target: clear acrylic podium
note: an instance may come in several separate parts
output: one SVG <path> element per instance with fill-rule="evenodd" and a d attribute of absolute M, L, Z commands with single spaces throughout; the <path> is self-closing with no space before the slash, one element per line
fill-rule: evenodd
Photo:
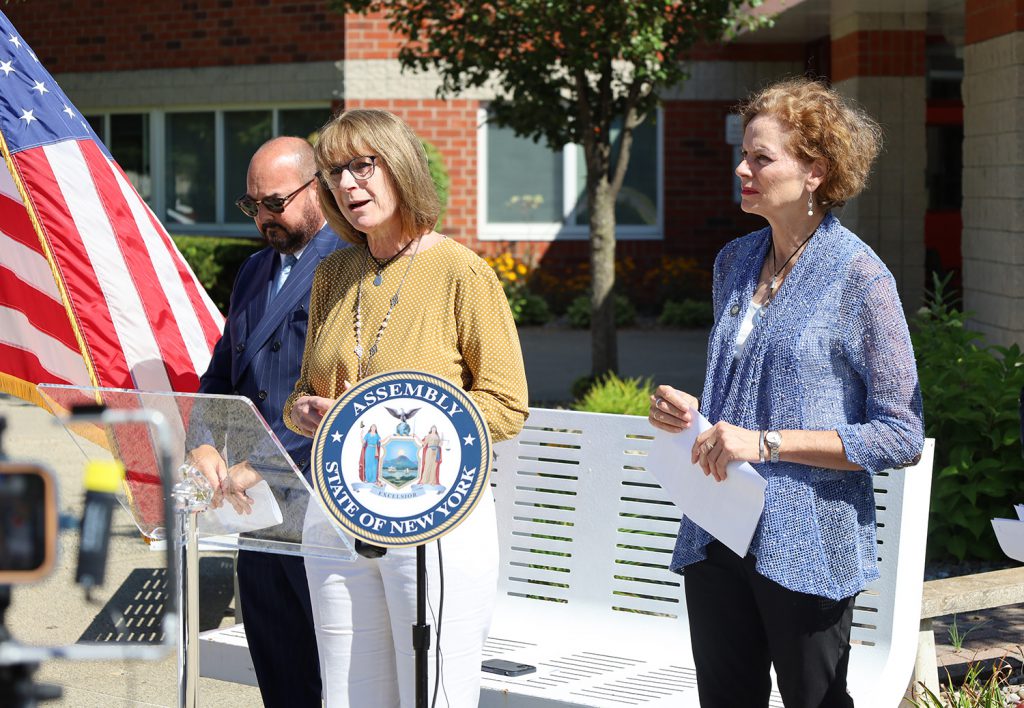
<path fill-rule="evenodd" d="M 140 423 L 105 425 L 96 422 L 63 424 L 88 460 L 98 448 L 123 463 L 126 476 L 120 501 L 147 541 L 166 541 L 180 546 L 177 588 L 180 592 L 179 679 L 181 706 L 194 706 L 198 672 L 198 544 L 210 549 L 245 550 L 351 560 L 357 556 L 340 528 L 330 520 L 310 486 L 252 403 L 244 397 L 45 385 L 37 387 L 52 413 L 63 420 L 72 409 L 101 405 L 110 410 L 155 411 L 163 416 L 165 433 L 159 437 L 151 426 Z M 219 453 L 228 471 L 223 485 L 234 494 L 217 495 L 194 465 L 193 451 L 208 445 Z M 165 496 L 161 482 L 161 459 L 170 459 L 175 519 L 165 519 Z"/>

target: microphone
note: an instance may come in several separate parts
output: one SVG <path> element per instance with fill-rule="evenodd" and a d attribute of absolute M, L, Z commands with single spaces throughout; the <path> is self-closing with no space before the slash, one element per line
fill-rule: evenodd
<path fill-rule="evenodd" d="M 104 581 L 113 510 L 117 493 L 120 489 L 124 478 L 124 469 L 118 461 L 92 461 L 87 465 L 85 473 L 85 502 L 80 531 L 80 541 L 75 581 L 84 587 L 88 595 L 91 588 L 102 585 Z"/>

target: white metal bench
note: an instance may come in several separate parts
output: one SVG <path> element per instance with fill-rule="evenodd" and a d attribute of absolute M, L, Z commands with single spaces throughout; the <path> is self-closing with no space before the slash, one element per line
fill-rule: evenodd
<path fill-rule="evenodd" d="M 645 418 L 532 408 L 526 427 L 516 439 L 496 445 L 496 468 L 491 478 L 498 507 L 500 554 L 499 597 L 484 658 L 504 658 L 537 666 L 537 672 L 514 678 L 483 673 L 481 707 L 645 706 L 650 708 L 698 704 L 681 577 L 667 571 L 680 514 L 644 467 L 652 432 Z M 929 440 L 920 464 L 912 468 L 881 473 L 875 477 L 880 579 L 858 597 L 855 611 L 849 685 L 858 706 L 898 706 L 911 678 L 917 647 L 933 444 Z M 202 634 L 200 660 L 202 676 L 254 683 L 241 626 Z M 738 689 L 742 690 L 742 667 L 737 667 Z M 782 706 L 776 693 L 772 705 Z"/>

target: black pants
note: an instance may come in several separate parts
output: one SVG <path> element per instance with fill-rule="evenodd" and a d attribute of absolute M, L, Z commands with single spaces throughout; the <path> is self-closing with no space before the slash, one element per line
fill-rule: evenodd
<path fill-rule="evenodd" d="M 240 600 L 247 640 L 263 702 L 266 708 L 321 708 L 321 684 L 318 654 L 309 593 L 303 560 L 299 557 L 239 550 L 237 566 Z"/>
<path fill-rule="evenodd" d="M 846 690 L 853 597 L 838 601 L 789 590 L 757 573 L 754 556 L 739 557 L 717 541 L 707 547 L 708 559 L 685 568 L 685 591 L 701 708 L 767 707 L 771 690 L 770 666 L 774 663 L 779 690 L 787 708 L 852 708 L 853 702 Z"/>

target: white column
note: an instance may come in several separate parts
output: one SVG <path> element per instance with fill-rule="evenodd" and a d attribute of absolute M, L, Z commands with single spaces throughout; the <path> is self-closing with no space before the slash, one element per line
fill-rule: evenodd
<path fill-rule="evenodd" d="M 1024 32 L 1017 31 L 967 45 L 964 54 L 963 98 L 964 102 L 963 185 L 963 234 L 962 238 L 964 309 L 973 313 L 972 326 L 985 334 L 989 343 L 1004 345 L 1024 342 L 1024 65 Z"/>
<path fill-rule="evenodd" d="M 884 132 L 884 146 L 871 174 L 867 190 L 844 208 L 835 212 L 841 221 L 876 251 L 895 276 L 906 313 L 913 313 L 922 305 L 924 293 L 924 223 L 927 204 L 925 175 L 926 165 L 926 79 L 923 72 L 923 39 L 927 16 L 918 12 L 857 12 L 855 4 L 834 4 L 831 21 L 833 48 L 838 39 L 856 32 L 867 38 L 862 62 L 868 69 L 837 66 L 834 49 L 832 72 L 837 90 L 856 101 L 881 124 Z M 921 72 L 916 75 L 895 75 L 904 62 L 898 53 L 912 50 L 886 48 L 891 66 L 879 64 L 869 53 L 882 51 L 872 45 L 871 35 L 892 31 L 921 33 L 921 56 L 916 60 Z"/>

